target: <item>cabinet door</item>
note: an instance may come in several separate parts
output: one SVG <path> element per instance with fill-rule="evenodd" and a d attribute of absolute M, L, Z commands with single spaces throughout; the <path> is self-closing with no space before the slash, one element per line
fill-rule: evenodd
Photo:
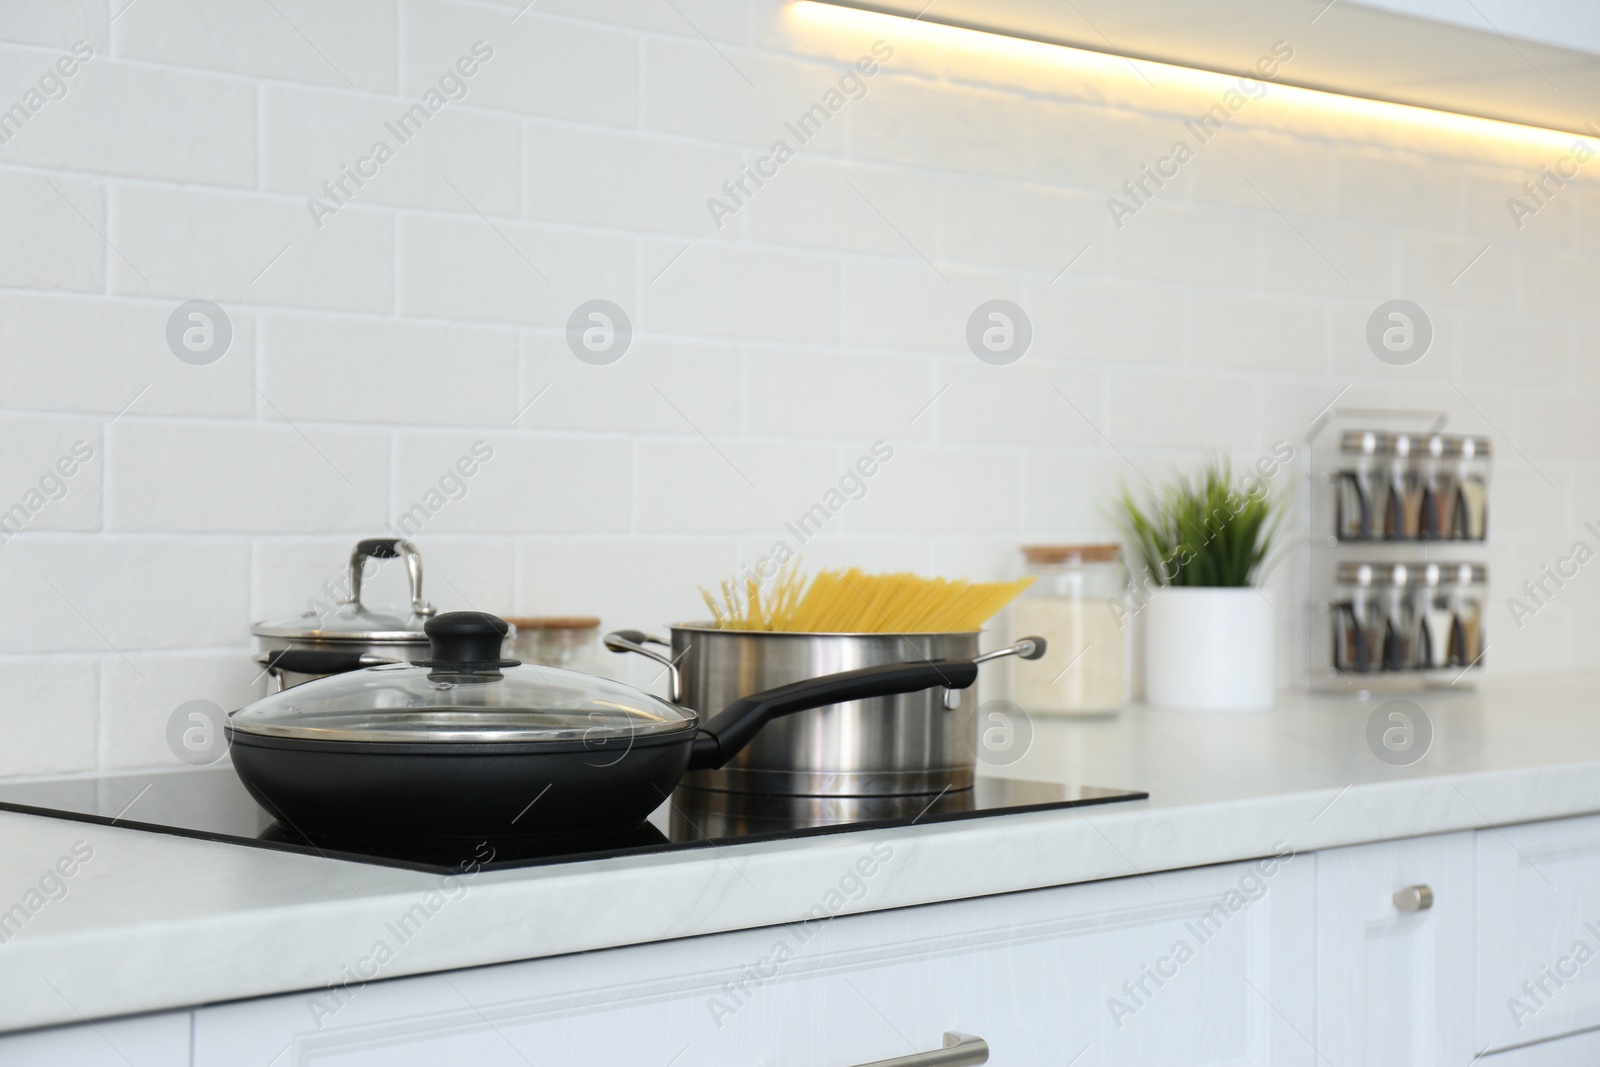
<path fill-rule="evenodd" d="M 0 1063 L 8 1067 L 182 1067 L 189 1067 L 191 1018 L 187 1011 L 97 1022 L 10 1035 L 0 1035 Z"/>
<path fill-rule="evenodd" d="M 1302 857 L 1270 865 L 1239 864 L 877 913 L 369 984 L 345 990 L 273 998 L 198 1010 L 195 1025 L 195 1067 L 227 1067 L 250 1062 L 327 1067 L 515 1067 L 536 1064 L 623 1064 L 658 1067 L 842 1067 L 939 1049 L 947 1031 L 974 1035 L 989 1043 L 992 1063 L 1015 1067 L 1242 1067 L 1314 1067 L 1313 859 Z M 871 893 L 871 884 L 844 869 L 840 893 Z"/>
<path fill-rule="evenodd" d="M 1600 817 L 1590 816 L 1479 831 L 1477 835 L 1480 958 L 1478 1005 L 1480 1047 L 1506 1048 L 1600 1026 Z"/>
<path fill-rule="evenodd" d="M 1417 1067 L 1434 1064 L 1461 1067 L 1473 1061 L 1474 963 L 1474 844 L 1471 832 L 1329 850 L 1317 854 L 1318 1048 L 1328 1062 L 1376 1067 Z M 1424 885 L 1431 892 L 1431 907 L 1407 911 L 1395 901 L 1395 893 Z"/>

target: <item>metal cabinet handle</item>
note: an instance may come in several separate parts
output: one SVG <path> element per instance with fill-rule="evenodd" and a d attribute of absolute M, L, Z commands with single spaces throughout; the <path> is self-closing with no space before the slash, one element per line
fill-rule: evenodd
<path fill-rule="evenodd" d="M 984 1039 L 955 1032 L 945 1032 L 944 1037 L 944 1046 L 940 1049 L 861 1064 L 856 1067 L 974 1067 L 987 1063 L 989 1059 L 989 1047 Z"/>
<path fill-rule="evenodd" d="M 1420 912 L 1431 908 L 1434 902 L 1434 893 L 1427 884 L 1419 884 L 1404 888 L 1394 893 L 1393 902 L 1400 911 L 1408 913 Z"/>

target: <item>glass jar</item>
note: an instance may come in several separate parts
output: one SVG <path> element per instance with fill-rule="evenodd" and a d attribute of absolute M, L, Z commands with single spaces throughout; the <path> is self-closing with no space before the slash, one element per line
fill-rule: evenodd
<path fill-rule="evenodd" d="M 1456 496 L 1454 538 L 1482 542 L 1487 536 L 1487 493 L 1490 465 L 1491 445 L 1488 437 L 1467 437 L 1460 440 L 1457 452 L 1459 457 L 1455 487 Z"/>
<path fill-rule="evenodd" d="M 1487 567 L 1481 564 L 1450 564 L 1441 566 L 1443 574 L 1440 584 L 1452 615 L 1451 666 L 1460 668 L 1481 667 L 1487 646 L 1484 634 L 1483 622 L 1487 597 Z"/>
<path fill-rule="evenodd" d="M 1423 466 L 1424 491 L 1419 534 L 1423 540 L 1447 540 L 1455 536 L 1455 513 L 1456 509 L 1458 465 L 1455 458 L 1460 453 L 1461 439 L 1434 433 L 1427 438 Z"/>
<path fill-rule="evenodd" d="M 1046 638 L 1048 649 L 1043 659 L 1014 668 L 1012 698 L 1028 712 L 1074 715 L 1101 715 L 1116 712 L 1126 702 L 1128 666 L 1128 571 L 1118 544 L 1024 546 L 1027 574 L 1036 580 L 1018 599 L 1013 609 L 1012 624 L 1016 636 L 1037 634 Z"/>
<path fill-rule="evenodd" d="M 1384 627 L 1381 660 L 1382 669 L 1388 671 L 1407 671 L 1419 666 L 1417 643 L 1419 632 L 1417 620 L 1415 588 L 1418 576 L 1414 569 L 1402 563 L 1385 568 L 1388 572 L 1387 578 L 1381 585 L 1379 596 Z"/>
<path fill-rule="evenodd" d="M 1345 541 L 1366 541 L 1382 538 L 1385 527 L 1389 472 L 1386 462 L 1380 459 L 1392 449 L 1391 436 L 1369 431 L 1354 431 L 1344 434 L 1341 443 L 1342 462 L 1346 465 L 1337 475 L 1338 488 L 1336 529 L 1338 538 Z"/>
<path fill-rule="evenodd" d="M 1381 669 L 1385 627 L 1376 585 L 1377 571 L 1372 565 L 1347 563 L 1340 566 L 1337 579 L 1340 597 L 1333 606 L 1336 616 L 1334 663 L 1339 671 L 1365 673 Z"/>
<path fill-rule="evenodd" d="M 1425 485 L 1425 473 L 1420 461 L 1419 442 L 1409 434 L 1401 433 L 1390 437 L 1392 449 L 1391 473 L 1385 508 L 1384 539 L 1390 540 L 1413 541 L 1419 539 L 1422 522 L 1422 508 Z"/>
<path fill-rule="evenodd" d="M 1427 669 L 1439 669 L 1459 665 L 1454 646 L 1457 642 L 1455 634 L 1456 624 L 1449 589 L 1454 568 L 1432 563 L 1422 567 L 1415 614 L 1418 630 L 1416 645 L 1418 652 L 1418 666 Z"/>
<path fill-rule="evenodd" d="M 600 620 L 595 617 L 506 617 L 516 629 L 510 641 L 514 656 L 526 663 L 561 668 L 599 676 L 608 676 L 600 650 L 599 633 Z"/>

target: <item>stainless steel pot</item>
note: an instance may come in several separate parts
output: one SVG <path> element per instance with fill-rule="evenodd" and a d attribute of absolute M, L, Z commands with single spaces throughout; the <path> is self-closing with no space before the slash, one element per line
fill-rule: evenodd
<path fill-rule="evenodd" d="M 976 741 L 976 697 L 973 688 L 938 689 L 831 705 L 771 723 L 736 758 L 720 769 L 689 772 L 682 784 L 696 789 L 777 795 L 841 797 L 923 795 L 970 788 L 974 780 Z M 606 644 L 614 651 L 635 651 L 664 663 L 672 673 L 673 700 L 699 711 L 714 710 L 751 693 L 836 672 L 903 661 L 984 660 L 1011 653 L 1033 659 L 1044 650 L 1042 639 L 1026 638 L 1013 647 L 978 656 L 978 632 L 915 634 L 827 634 L 724 630 L 705 623 L 670 626 L 671 642 L 628 631 L 606 635 Z M 651 648 L 648 643 L 670 648 L 670 657 Z"/>
<path fill-rule="evenodd" d="M 252 633 L 258 640 L 257 662 L 267 669 L 275 692 L 317 678 L 386 663 L 423 658 L 430 644 L 422 626 L 436 611 L 422 596 L 422 559 L 413 543 L 397 537 L 360 540 L 349 559 L 348 595 L 340 602 L 324 607 L 313 605 L 302 615 L 252 624 Z M 365 607 L 360 593 L 368 561 L 401 558 L 407 566 L 410 605 L 394 607 Z"/>

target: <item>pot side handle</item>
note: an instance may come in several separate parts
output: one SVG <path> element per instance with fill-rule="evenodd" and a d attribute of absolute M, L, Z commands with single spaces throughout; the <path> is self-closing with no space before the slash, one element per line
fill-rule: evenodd
<path fill-rule="evenodd" d="M 272 671 L 314 675 L 327 675 L 345 673 L 367 667 L 397 662 L 391 659 L 364 653 L 309 649 L 286 649 L 271 651 L 257 657 L 257 662 Z"/>
<path fill-rule="evenodd" d="M 604 647 L 615 653 L 633 652 L 653 660 L 664 666 L 669 674 L 669 698 L 672 703 L 682 703 L 682 681 L 677 663 L 670 657 L 646 646 L 651 643 L 670 647 L 670 643 L 664 639 L 635 630 L 621 630 L 608 633 L 603 638 Z"/>
<path fill-rule="evenodd" d="M 782 716 L 842 702 L 923 691 L 931 688 L 966 689 L 976 681 L 979 664 L 970 660 L 941 660 L 876 666 L 822 676 L 759 692 L 736 700 L 697 731 L 693 743 L 689 770 L 720 768 L 735 757 L 769 721 Z"/>

